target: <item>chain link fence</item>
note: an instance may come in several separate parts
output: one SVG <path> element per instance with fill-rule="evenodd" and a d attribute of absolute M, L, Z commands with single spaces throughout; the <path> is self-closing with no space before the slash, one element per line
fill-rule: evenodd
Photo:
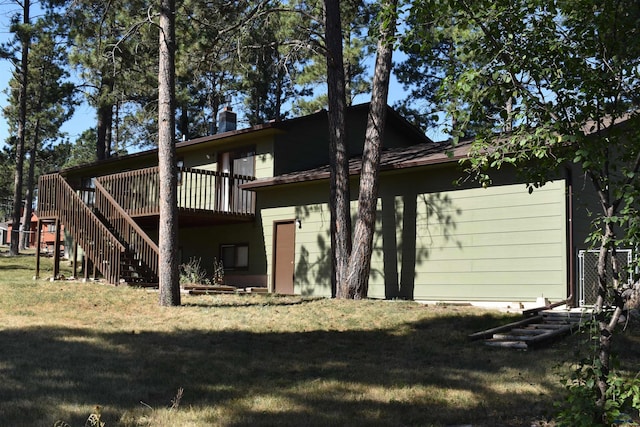
<path fill-rule="evenodd" d="M 598 278 L 597 267 L 599 254 L 599 250 L 580 250 L 578 254 L 579 264 L 579 302 L 580 306 L 589 306 L 595 304 L 598 294 Z M 620 283 L 633 283 L 633 274 L 629 270 L 632 260 L 633 253 L 631 249 L 618 249 L 616 255 L 618 266 L 620 273 Z M 608 285 L 612 285 L 613 281 L 611 274 L 612 269 L 611 262 L 611 256 L 607 261 L 606 272 L 607 270 L 607 281 Z"/>

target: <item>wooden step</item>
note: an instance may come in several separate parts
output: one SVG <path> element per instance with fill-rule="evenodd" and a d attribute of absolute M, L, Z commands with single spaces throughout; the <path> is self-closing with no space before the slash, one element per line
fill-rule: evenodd
<path fill-rule="evenodd" d="M 529 341 L 533 336 L 534 335 L 516 333 L 508 332 L 509 333 L 504 333 L 494 334 L 493 337 L 494 340 L 515 341 Z"/>
<path fill-rule="evenodd" d="M 514 334 L 531 335 L 538 335 L 546 333 L 547 332 L 543 329 L 535 328 L 528 328 L 524 329 L 520 328 L 515 328 L 510 331 Z"/>
<path fill-rule="evenodd" d="M 530 326 L 537 329 L 546 330 L 552 330 L 559 329 L 565 326 L 567 324 L 553 323 L 542 323 L 538 324 L 532 325 Z"/>
<path fill-rule="evenodd" d="M 585 321 L 593 318 L 591 313 L 576 311 L 566 311 L 548 310 L 543 312 L 542 311 L 542 316 L 547 319 L 554 320 L 580 321 Z"/>
<path fill-rule="evenodd" d="M 514 340 L 512 341 L 502 340 L 497 340 L 489 339 L 484 341 L 485 345 L 495 347 L 510 348 L 521 349 L 525 350 L 529 348 L 526 342 Z"/>
<path fill-rule="evenodd" d="M 542 316 L 534 316 L 518 321 L 486 330 L 475 333 L 468 336 L 468 338 L 472 340 L 483 339 L 487 339 L 492 337 L 494 333 L 506 331 L 518 326 L 522 326 L 535 323 L 538 323 L 542 321 Z"/>

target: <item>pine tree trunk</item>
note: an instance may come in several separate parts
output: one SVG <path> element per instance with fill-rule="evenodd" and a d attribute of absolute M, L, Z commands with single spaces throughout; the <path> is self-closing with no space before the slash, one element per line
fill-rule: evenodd
<path fill-rule="evenodd" d="M 29 165 L 26 187 L 25 202 L 23 218 L 23 233 L 21 241 L 21 249 L 26 249 L 30 246 L 31 236 L 31 221 L 35 182 L 35 166 L 39 136 L 39 121 L 37 121 L 35 125 L 33 143 L 30 150 Z M 38 241 L 36 245 L 40 245 Z M 37 246 L 37 250 L 39 250 L 39 246 Z"/>
<path fill-rule="evenodd" d="M 12 217 L 12 232 L 9 253 L 14 256 L 19 254 L 20 228 L 22 205 L 23 171 L 24 157 L 24 151 L 26 132 L 27 106 L 28 69 L 29 65 L 28 59 L 31 37 L 30 33 L 26 31 L 21 36 L 21 45 L 22 53 L 20 69 L 19 111 L 17 143 L 16 148 L 16 168 L 14 180 L 14 193 Z M 30 21 L 30 0 L 25 0 L 23 4 L 23 24 L 28 25 Z"/>
<path fill-rule="evenodd" d="M 353 238 L 353 244 L 348 267 L 345 286 L 348 290 L 348 298 L 359 299 L 367 297 L 376 215 L 378 192 L 378 180 L 380 160 L 386 119 L 390 75 L 392 63 L 393 41 L 395 31 L 397 8 L 397 0 L 391 0 L 382 5 L 382 12 L 381 27 L 378 44 L 373 83 L 372 94 L 367 123 L 360 181 L 358 205 L 358 215 Z"/>
<path fill-rule="evenodd" d="M 96 153 L 96 160 L 103 160 L 109 158 L 111 153 L 110 148 L 111 144 L 110 139 L 110 134 L 113 121 L 113 107 L 112 103 L 108 101 L 112 94 L 114 86 L 114 82 L 112 78 L 106 76 L 102 81 L 99 94 L 97 113 L 97 130 Z"/>
<path fill-rule="evenodd" d="M 180 296 L 177 251 L 177 232 L 178 228 L 177 207 L 177 176 L 175 144 L 175 0 L 160 0 L 160 33 L 158 90 L 159 130 L 158 155 L 160 194 L 159 235 L 159 274 L 160 304 L 164 306 L 173 306 L 180 305 Z"/>
<path fill-rule="evenodd" d="M 332 288 L 336 298 L 346 298 L 348 294 L 345 278 L 351 247 L 351 230 L 348 152 L 346 141 L 346 124 L 345 120 L 346 102 L 340 9 L 339 0 L 325 0 L 325 17 L 327 61 L 329 144 L 330 164 L 330 194 L 332 277 Z"/>

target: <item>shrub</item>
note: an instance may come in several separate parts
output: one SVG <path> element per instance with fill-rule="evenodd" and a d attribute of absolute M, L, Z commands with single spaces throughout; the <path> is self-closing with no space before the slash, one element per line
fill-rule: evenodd
<path fill-rule="evenodd" d="M 224 277 L 224 267 L 222 261 L 214 257 L 213 264 L 213 274 L 212 283 L 215 284 L 219 284 L 223 283 Z"/>
<path fill-rule="evenodd" d="M 592 344 L 598 340 L 597 334 L 598 329 L 596 320 L 588 323 L 586 329 L 592 355 L 584 358 L 576 365 L 570 376 L 563 378 L 567 392 L 567 397 L 565 401 L 557 405 L 560 411 L 556 419 L 558 427 L 590 427 L 596 425 L 602 425 L 602 420 L 607 425 L 638 426 L 628 414 L 633 411 L 637 415 L 640 411 L 640 381 L 639 374 L 631 378 L 623 376 L 615 369 L 611 369 L 607 376 L 607 389 L 605 397 L 604 407 L 598 407 L 597 402 L 599 397 L 598 380 L 603 373 L 601 364 L 597 354 L 597 347 Z"/>
<path fill-rule="evenodd" d="M 206 270 L 201 266 L 201 262 L 200 258 L 191 257 L 188 262 L 180 265 L 180 284 L 187 284 L 191 283 L 196 284 L 210 284 L 207 274 Z"/>

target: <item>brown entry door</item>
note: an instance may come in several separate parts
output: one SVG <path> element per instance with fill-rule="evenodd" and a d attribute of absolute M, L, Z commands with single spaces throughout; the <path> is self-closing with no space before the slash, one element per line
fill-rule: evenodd
<path fill-rule="evenodd" d="M 274 289 L 276 293 L 285 294 L 294 294 L 294 268 L 295 246 L 295 224 L 292 220 L 291 222 L 281 222 L 275 223 L 274 262 Z"/>

